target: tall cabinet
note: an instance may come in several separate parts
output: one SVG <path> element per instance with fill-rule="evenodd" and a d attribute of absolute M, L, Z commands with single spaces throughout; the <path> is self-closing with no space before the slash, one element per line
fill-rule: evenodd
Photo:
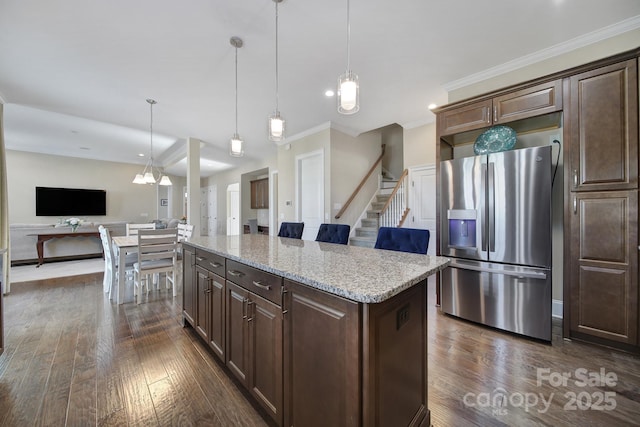
<path fill-rule="evenodd" d="M 637 59 L 632 58 L 570 76 L 565 83 L 567 105 L 564 130 L 569 160 L 569 205 L 565 219 L 565 237 L 567 256 L 565 263 L 565 320 L 565 336 L 625 347 L 639 345 L 638 236 L 638 88 Z"/>

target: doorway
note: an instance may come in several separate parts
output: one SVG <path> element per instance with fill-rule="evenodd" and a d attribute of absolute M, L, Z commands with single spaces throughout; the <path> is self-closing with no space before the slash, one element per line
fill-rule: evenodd
<path fill-rule="evenodd" d="M 240 235 L 240 208 L 239 183 L 229 184 L 227 188 L 227 235 Z"/>
<path fill-rule="evenodd" d="M 304 228 L 302 238 L 304 240 L 315 240 L 319 229 L 320 224 L 322 224 L 324 216 L 324 152 L 319 150 L 302 155 L 296 157 L 296 196 L 297 201 L 296 210 L 296 217 L 297 221 L 304 222 Z"/>
<path fill-rule="evenodd" d="M 427 254 L 435 256 L 436 252 L 436 170 L 435 165 L 431 165 L 409 169 L 409 180 L 412 184 L 409 203 L 412 227 L 420 229 L 428 229 L 430 233 L 430 237 Z"/>

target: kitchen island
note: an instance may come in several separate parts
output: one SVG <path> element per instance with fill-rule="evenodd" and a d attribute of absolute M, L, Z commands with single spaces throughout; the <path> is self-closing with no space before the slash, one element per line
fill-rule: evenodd
<path fill-rule="evenodd" d="M 426 278 L 449 265 L 446 258 L 260 235 L 195 237 L 184 243 L 183 319 L 186 325 L 191 325 L 276 424 L 290 426 L 431 425 L 427 403 Z"/>

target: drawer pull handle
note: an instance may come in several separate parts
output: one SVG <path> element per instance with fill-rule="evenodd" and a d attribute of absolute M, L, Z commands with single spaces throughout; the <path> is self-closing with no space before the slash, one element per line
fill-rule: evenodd
<path fill-rule="evenodd" d="M 212 267 L 217 268 L 218 268 L 222 266 L 223 265 L 217 262 L 211 262 L 209 263 Z"/>
<path fill-rule="evenodd" d="M 200 262 L 204 261 L 206 259 L 203 257 L 196 256 L 196 260 Z"/>
<path fill-rule="evenodd" d="M 228 270 L 228 272 L 231 276 L 238 277 L 243 275 L 243 273 L 239 271 L 233 270 Z"/>
<path fill-rule="evenodd" d="M 261 283 L 258 281 L 254 281 L 252 282 L 256 287 L 267 290 L 271 290 L 271 286 L 269 285 L 265 285 Z"/>

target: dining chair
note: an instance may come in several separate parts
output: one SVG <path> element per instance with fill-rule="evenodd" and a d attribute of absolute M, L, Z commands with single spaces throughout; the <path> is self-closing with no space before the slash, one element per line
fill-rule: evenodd
<path fill-rule="evenodd" d="M 303 232 L 304 226 L 304 222 L 282 222 L 278 235 L 280 237 L 284 237 L 297 239 L 301 239 Z"/>
<path fill-rule="evenodd" d="M 190 224 L 180 223 L 177 225 L 178 235 L 178 242 L 183 242 L 181 241 L 187 240 L 192 236 L 194 225 Z"/>
<path fill-rule="evenodd" d="M 111 299 L 113 290 L 117 285 L 117 271 L 120 266 L 118 266 L 118 258 L 114 251 L 109 229 L 101 225 L 98 228 L 102 244 L 105 263 L 105 268 L 103 282 L 103 289 L 105 293 L 109 293 L 109 299 Z M 126 257 L 125 265 L 121 267 L 125 269 L 125 277 L 131 280 L 133 271 L 133 266 L 138 257 L 134 254 L 131 254 Z"/>
<path fill-rule="evenodd" d="M 126 235 L 129 236 L 133 235 L 137 235 L 139 230 L 157 229 L 156 228 L 156 224 L 154 223 L 127 223 L 126 226 Z"/>
<path fill-rule="evenodd" d="M 407 252 L 421 254 L 426 254 L 428 249 L 430 234 L 429 230 L 408 228 L 386 227 L 380 227 L 378 233 L 375 245 L 375 249 L 383 249 L 403 252 Z"/>
<path fill-rule="evenodd" d="M 340 244 L 347 245 L 349 240 L 350 229 L 350 225 L 344 224 L 321 224 L 316 238 L 316 241 Z"/>
<path fill-rule="evenodd" d="M 177 229 L 166 229 L 154 230 L 140 229 L 138 232 L 138 260 L 134 265 L 134 292 L 137 304 L 140 304 L 143 291 L 149 292 L 150 284 L 150 276 L 162 273 L 165 273 L 167 290 L 172 284 L 173 290 L 173 297 L 177 295 L 176 273 L 178 269 L 177 254 L 177 248 L 178 230 Z"/>

